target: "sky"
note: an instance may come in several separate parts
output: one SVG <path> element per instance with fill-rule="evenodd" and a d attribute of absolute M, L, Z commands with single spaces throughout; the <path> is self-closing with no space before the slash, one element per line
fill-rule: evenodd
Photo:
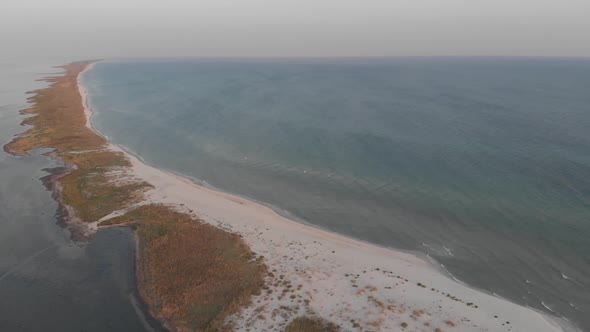
<path fill-rule="evenodd" d="M 65 56 L 93 58 L 132 57 L 174 57 L 189 56 L 216 57 L 321 57 L 474 55 L 499 56 L 590 56 L 590 0 L 0 0 L 0 43 L 2 56 Z"/>

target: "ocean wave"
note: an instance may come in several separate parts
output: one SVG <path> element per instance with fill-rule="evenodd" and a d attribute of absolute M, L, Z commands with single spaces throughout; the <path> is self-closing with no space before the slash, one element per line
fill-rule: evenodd
<path fill-rule="evenodd" d="M 541 305 L 551 312 L 561 317 L 559 314 L 550 307 L 547 305 L 542 301 L 541 300 Z"/>
<path fill-rule="evenodd" d="M 454 280 L 459 283 L 465 285 L 465 283 L 460 280 L 456 277 L 441 263 L 440 265 L 443 270 Z"/>
<path fill-rule="evenodd" d="M 448 248 L 443 245 L 439 247 L 438 245 L 430 245 L 426 243 L 422 242 L 421 245 L 425 247 L 434 254 L 438 256 L 441 256 L 454 257 L 454 253 L 453 255 L 452 249 Z"/>
<path fill-rule="evenodd" d="M 442 247 L 448 254 L 449 255 L 453 257 L 454 256 L 451 249 L 448 248 L 444 246 Z"/>
<path fill-rule="evenodd" d="M 560 271 L 562 278 L 579 287 L 585 288 L 584 287 L 580 282 L 579 282 L 575 279 L 565 274 L 564 272 Z"/>
<path fill-rule="evenodd" d="M 576 310 L 581 311 L 581 309 L 577 307 L 574 303 L 570 302 L 568 302 L 568 305 Z"/>

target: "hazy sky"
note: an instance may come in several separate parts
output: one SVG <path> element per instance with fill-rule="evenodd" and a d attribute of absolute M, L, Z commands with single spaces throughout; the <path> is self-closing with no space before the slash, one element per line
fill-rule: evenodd
<path fill-rule="evenodd" d="M 29 54 L 64 55 L 79 57 L 176 56 L 387 56 L 410 55 L 533 55 L 590 56 L 590 0 L 0 0 L 0 53 L 11 55 Z"/>

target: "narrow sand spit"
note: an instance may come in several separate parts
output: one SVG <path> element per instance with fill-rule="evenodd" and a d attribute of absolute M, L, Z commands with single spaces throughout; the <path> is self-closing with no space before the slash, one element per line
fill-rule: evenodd
<path fill-rule="evenodd" d="M 151 167 L 130 154 L 126 153 L 133 165 L 128 176 L 144 180 L 155 187 L 147 193 L 147 203 L 163 203 L 176 206 L 180 211 L 194 214 L 204 221 L 240 235 L 257 255 L 263 256 L 270 272 L 262 294 L 254 297 L 250 306 L 230 319 L 239 331 L 279 331 L 298 315 L 313 314 L 338 324 L 343 331 L 533 331 L 563 331 L 556 321 L 541 313 L 473 289 L 452 280 L 439 272 L 429 263 L 413 255 L 369 244 L 299 223 L 284 217 L 267 207 L 240 197 L 206 188 L 180 176 Z M 87 99 L 85 89 L 79 84 L 89 128 L 92 113 L 86 105 Z M 121 148 L 111 145 L 111 149 L 125 153 Z"/>

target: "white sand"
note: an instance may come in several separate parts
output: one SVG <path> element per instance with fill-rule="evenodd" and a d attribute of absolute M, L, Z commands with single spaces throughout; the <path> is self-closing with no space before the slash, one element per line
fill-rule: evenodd
<path fill-rule="evenodd" d="M 91 123 L 92 113 L 90 108 L 88 105 L 87 94 L 81 83 L 81 76 L 86 72 L 90 70 L 95 64 L 96 63 L 91 63 L 85 67 L 78 75 L 77 80 L 77 84 L 80 95 L 82 100 L 82 104 L 84 108 L 84 112 L 86 119 L 86 121 L 85 126 L 90 129 L 94 130 L 92 127 Z"/>
<path fill-rule="evenodd" d="M 461 284 L 440 273 L 429 263 L 413 255 L 369 244 L 302 224 L 284 217 L 267 207 L 240 197 L 206 188 L 174 174 L 147 165 L 134 156 L 127 154 L 133 165 L 129 175 L 146 181 L 156 188 L 147 193 L 147 202 L 171 204 L 186 212 L 193 213 L 204 221 L 240 235 L 256 254 L 262 255 L 273 276 L 266 279 L 270 287 L 254 298 L 251 306 L 231 319 L 239 330 L 262 331 L 279 330 L 297 316 L 309 312 L 340 325 L 343 331 L 371 331 L 434 331 L 438 328 L 444 331 L 563 331 L 556 321 L 536 311 L 484 293 Z M 84 88 L 79 88 L 86 106 L 86 95 Z M 86 107 L 86 114 L 90 125 L 91 111 Z M 113 150 L 125 152 L 117 146 L 110 146 Z M 406 328 L 401 327 L 402 323 L 408 324 Z"/>

